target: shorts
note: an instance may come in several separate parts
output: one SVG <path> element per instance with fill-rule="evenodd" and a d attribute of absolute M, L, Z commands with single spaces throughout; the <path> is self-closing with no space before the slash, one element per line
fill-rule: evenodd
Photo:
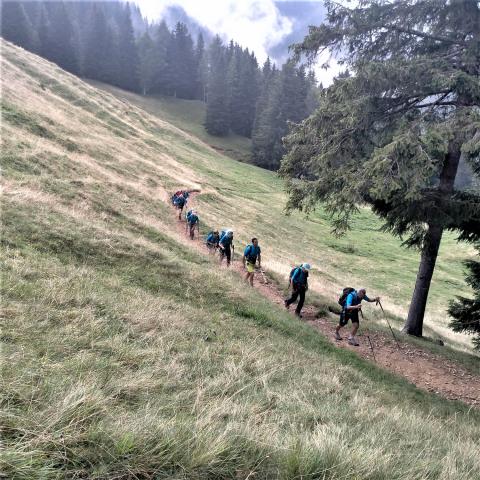
<path fill-rule="evenodd" d="M 254 263 L 246 262 L 246 269 L 248 273 L 254 273 L 255 269 L 255 265 Z"/>
<path fill-rule="evenodd" d="M 218 247 L 218 244 L 216 243 L 210 242 L 206 242 L 206 245 L 208 249 L 214 249 Z"/>
<path fill-rule="evenodd" d="M 339 325 L 343 327 L 347 325 L 347 324 L 350 319 L 352 323 L 358 323 L 359 325 L 359 311 L 357 310 L 347 310 L 343 309 L 341 315 L 340 313 L 340 318 Z"/>

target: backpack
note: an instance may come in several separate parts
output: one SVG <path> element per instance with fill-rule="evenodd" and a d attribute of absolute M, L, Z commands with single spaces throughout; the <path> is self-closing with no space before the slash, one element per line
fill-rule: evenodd
<path fill-rule="evenodd" d="M 340 306 L 344 307 L 346 300 L 349 294 L 355 291 L 355 289 L 351 287 L 345 287 L 342 292 L 342 295 L 339 297 L 338 302 Z"/>
<path fill-rule="evenodd" d="M 291 281 L 294 274 L 297 269 L 302 268 L 299 266 L 294 266 L 291 270 L 289 276 L 289 280 Z"/>
<path fill-rule="evenodd" d="M 251 263 L 255 263 L 257 259 L 257 256 L 252 253 L 253 247 L 253 245 L 249 244 L 251 245 L 248 245 L 245 252 L 245 256 L 248 262 Z"/>

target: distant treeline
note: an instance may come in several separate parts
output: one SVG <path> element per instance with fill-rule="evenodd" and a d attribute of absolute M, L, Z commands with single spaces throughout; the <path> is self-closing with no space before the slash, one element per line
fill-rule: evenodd
<path fill-rule="evenodd" d="M 256 165 L 276 170 L 284 152 L 281 138 L 287 133 L 289 121 L 298 122 L 310 114 L 316 106 L 317 87 L 313 73 L 306 73 L 304 68 L 286 62 L 280 70 L 268 59 L 260 70 L 254 53 L 232 42 L 225 46 L 218 35 L 207 46 L 201 32 L 194 42 L 185 24 L 178 22 L 172 31 L 165 22 L 150 24 L 143 18 L 137 6 L 119 2 L 2 2 L 2 37 L 48 59 L 74 74 L 145 94 L 159 94 L 181 98 L 201 100 L 206 103 L 205 129 L 212 135 L 226 135 L 231 132 L 252 138 L 252 160 Z"/>

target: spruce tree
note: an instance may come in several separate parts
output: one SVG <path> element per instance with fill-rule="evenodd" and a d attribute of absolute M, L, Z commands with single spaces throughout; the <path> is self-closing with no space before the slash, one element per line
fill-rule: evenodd
<path fill-rule="evenodd" d="M 135 41 L 129 4 L 127 2 L 125 9 L 119 19 L 118 28 L 117 61 L 117 67 L 116 84 L 120 87 L 127 90 L 135 91 L 139 91 L 139 61 L 137 47 Z"/>
<path fill-rule="evenodd" d="M 173 33 L 173 40 L 169 66 L 172 76 L 173 95 L 180 98 L 191 99 L 195 98 L 196 82 L 196 63 L 194 54 L 193 43 L 191 36 L 188 31 L 187 27 L 184 23 L 178 22 Z"/>
<path fill-rule="evenodd" d="M 116 64 L 116 49 L 113 34 L 107 23 L 103 10 L 102 5 L 94 4 L 92 9 L 91 16 L 89 23 L 90 27 L 88 31 L 85 44 L 84 61 L 84 75 L 89 78 L 101 81 L 107 83 L 115 84 L 116 79 L 116 75 L 118 68 Z"/>
<path fill-rule="evenodd" d="M 14 2 L 2 2 L 0 7 L 1 25 L 1 34 L 3 38 L 13 43 L 26 49 L 31 50 L 34 48 L 34 41 L 32 33 L 32 26 L 29 21 L 26 14 L 22 3 L 13 1 Z"/>
<path fill-rule="evenodd" d="M 468 260 L 465 265 L 469 273 L 466 278 L 467 283 L 473 288 L 474 298 L 457 297 L 456 301 L 451 302 L 448 311 L 450 315 L 453 319 L 450 323 L 450 327 L 456 332 L 464 332 L 475 335 L 473 341 L 476 350 L 480 350 L 480 261 Z M 480 243 L 475 246 L 480 255 Z"/>
<path fill-rule="evenodd" d="M 155 83 L 156 67 L 156 59 L 155 44 L 147 31 L 138 39 L 138 46 L 140 69 L 140 85 L 142 94 L 145 95 L 151 91 Z"/>
<path fill-rule="evenodd" d="M 455 180 L 461 155 L 477 168 L 474 174 L 479 175 L 480 137 L 478 133 L 480 93 L 478 78 L 478 46 L 480 42 L 480 7 L 475 0 L 400 1 L 384 2 L 369 0 L 357 8 L 348 8 L 327 0 L 327 24 L 311 29 L 309 35 L 294 50 L 297 57 L 304 54 L 311 57 L 327 48 L 336 52 L 352 75 L 337 80 L 321 95 L 319 107 L 309 118 L 292 130 L 286 141 L 288 153 L 284 159 L 281 172 L 286 179 L 289 196 L 288 208 L 309 209 L 321 201 L 333 216 L 335 231 L 344 232 L 359 204 L 368 204 L 383 219 L 385 228 L 405 239 L 406 246 L 417 246 L 421 252 L 420 264 L 408 316 L 404 328 L 405 333 L 421 336 L 428 293 L 442 236 L 444 230 L 457 231 L 460 240 L 474 240 L 480 236 L 480 195 L 455 189 Z"/>
<path fill-rule="evenodd" d="M 229 131 L 229 110 L 226 78 L 227 68 L 226 54 L 225 49 L 219 36 L 217 35 L 212 42 L 209 49 L 209 63 L 208 82 L 207 86 L 208 92 L 205 125 L 207 132 L 213 135 L 227 135 Z"/>
<path fill-rule="evenodd" d="M 152 87 L 152 92 L 164 94 L 168 94 L 172 78 L 169 62 L 169 52 L 171 52 L 173 39 L 165 21 L 162 21 L 156 29 L 154 37 L 155 51 L 154 66 L 155 72 L 154 79 L 154 83 Z"/>
<path fill-rule="evenodd" d="M 208 70 L 208 62 L 206 58 L 206 54 L 204 38 L 202 33 L 199 33 L 197 39 L 195 50 L 195 98 L 199 100 L 205 101 L 206 95 L 206 86 Z"/>
<path fill-rule="evenodd" d="M 75 43 L 75 34 L 74 27 L 68 15 L 66 7 L 64 2 L 59 1 L 57 2 L 46 2 L 45 5 L 47 9 L 49 19 L 48 38 L 48 53 L 46 57 L 67 71 L 78 74 L 79 72 L 79 53 L 76 48 Z"/>

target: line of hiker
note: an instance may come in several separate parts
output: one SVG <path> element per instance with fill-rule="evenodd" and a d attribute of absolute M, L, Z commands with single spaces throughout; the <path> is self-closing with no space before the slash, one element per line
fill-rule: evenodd
<path fill-rule="evenodd" d="M 352 328 L 348 338 L 348 344 L 355 346 L 359 346 L 356 336 L 360 324 L 359 315 L 363 316 L 361 305 L 362 301 L 380 303 L 380 297 L 370 299 L 366 294 L 366 288 L 355 289 L 351 287 L 345 287 L 338 301 L 342 308 L 338 324 L 335 329 L 334 339 L 341 342 L 340 330 L 347 325 L 350 319 Z M 311 266 L 308 262 L 292 268 L 289 275 L 289 287 L 291 291 L 291 296 L 283 301 L 287 311 L 296 301 L 295 316 L 302 318 L 301 312 L 305 301 L 305 297 L 308 290 L 308 279 Z M 220 265 L 226 259 L 227 266 L 231 265 L 235 250 L 233 242 L 234 234 L 233 229 L 225 229 L 220 231 L 216 230 L 209 232 L 205 239 L 205 245 L 210 255 L 219 252 Z M 243 266 L 246 272 L 244 279 L 253 288 L 255 272 L 258 268 L 261 272 L 261 250 L 258 240 L 255 236 L 244 250 L 242 258 Z M 196 209 L 189 209 L 185 215 L 186 231 L 193 241 L 196 229 L 200 236 L 200 222 Z M 179 212 L 178 217 L 181 221 L 181 215 L 188 202 L 191 191 L 180 190 L 172 196 L 172 203 Z"/>

